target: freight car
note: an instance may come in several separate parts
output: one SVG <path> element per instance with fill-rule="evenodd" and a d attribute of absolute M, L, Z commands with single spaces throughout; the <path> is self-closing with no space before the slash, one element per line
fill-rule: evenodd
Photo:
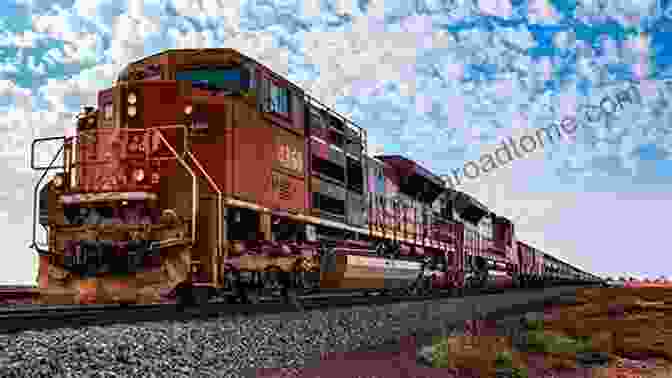
<path fill-rule="evenodd" d="M 215 293 L 236 301 L 255 303 L 261 296 L 281 294 L 289 302 L 299 293 L 322 291 L 362 291 L 402 292 L 412 295 L 439 289 L 461 292 L 465 287 L 516 287 L 543 281 L 554 283 L 568 277 L 553 264 L 540 268 L 545 255 L 516 241 L 512 222 L 493 213 L 471 196 L 448 188 L 440 178 L 413 161 L 399 155 L 367 156 L 366 131 L 327 107 L 264 65 L 231 49 L 168 50 L 129 64 L 119 75 L 113 87 L 99 92 L 97 108 L 87 106 L 78 116 L 73 136 L 35 139 L 31 151 L 31 168 L 45 172 L 36 184 L 32 246 L 39 254 L 38 284 L 45 300 L 77 302 L 155 302 L 172 293 L 184 304 L 202 303 Z M 48 166 L 35 166 L 34 156 L 37 146 L 49 140 L 61 140 L 61 148 Z M 40 224 L 47 233 L 47 243 L 38 243 L 36 233 L 38 207 Z M 49 170 L 59 170 L 44 186 L 40 186 Z M 54 165 L 62 155 L 62 165 Z"/>

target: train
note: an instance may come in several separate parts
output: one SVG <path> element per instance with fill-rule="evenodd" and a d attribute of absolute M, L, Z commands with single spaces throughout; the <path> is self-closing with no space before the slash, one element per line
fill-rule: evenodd
<path fill-rule="evenodd" d="M 43 301 L 51 303 L 153 303 L 171 298 L 183 305 L 199 305 L 217 296 L 238 303 L 255 303 L 270 295 L 292 301 L 306 293 L 355 292 L 399 293 L 412 296 L 445 291 L 459 295 L 469 288 L 542 287 L 561 284 L 599 282 L 598 278 L 516 239 L 514 223 L 495 213 L 468 194 L 451 188 L 445 181 L 416 162 L 401 155 L 369 155 L 366 130 L 317 100 L 298 86 L 257 61 L 231 48 L 165 50 L 124 66 L 111 87 L 97 92 L 97 106 L 85 106 L 76 117 L 76 126 L 64 136 L 34 139 L 31 146 L 31 169 L 43 172 L 34 189 L 32 245 L 39 257 L 37 282 Z M 48 165 L 36 165 L 36 153 L 47 142 L 60 146 Z M 38 222 L 47 236 L 38 241 Z"/>

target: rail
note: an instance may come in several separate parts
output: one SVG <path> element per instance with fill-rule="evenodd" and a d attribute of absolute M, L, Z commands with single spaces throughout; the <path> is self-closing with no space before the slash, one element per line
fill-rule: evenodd
<path fill-rule="evenodd" d="M 32 232 L 32 243 L 28 247 L 34 249 L 41 254 L 47 254 L 49 253 L 48 249 L 42 249 L 47 246 L 45 244 L 40 245 L 37 240 L 36 235 L 37 211 L 37 204 L 38 192 L 41 183 L 48 171 L 56 169 L 64 169 L 64 165 L 60 166 L 53 166 L 54 163 L 64 149 L 66 137 L 49 137 L 34 139 L 31 145 L 31 169 L 39 171 L 44 171 L 34 188 L 33 199 L 33 209 Z M 47 167 L 35 167 L 35 161 L 34 151 L 36 143 L 52 140 L 56 140 L 60 138 L 63 142 Z"/>
<path fill-rule="evenodd" d="M 280 303 L 275 297 L 264 297 L 258 305 L 234 304 L 211 301 L 201 306 L 179 311 L 175 304 L 163 303 L 122 306 L 116 304 L 62 305 L 31 305 L 23 307 L 0 308 L 0 333 L 69 327 L 75 323 L 82 325 L 132 324 L 137 322 L 187 320 L 199 318 L 206 314 L 236 315 L 251 316 L 257 314 L 275 314 L 296 310 Z M 544 297 L 554 298 L 565 292 L 572 293 L 581 287 L 591 287 L 590 283 L 552 288 L 520 288 L 510 289 L 508 294 L 497 293 L 491 294 L 489 289 L 481 289 L 475 288 L 466 290 L 456 296 L 453 291 L 440 289 L 432 293 L 412 296 L 404 295 L 366 295 L 362 292 L 325 293 L 302 294 L 298 296 L 303 310 L 347 308 L 353 306 L 372 306 L 399 303 L 406 304 L 425 302 L 431 300 L 447 300 L 452 301 L 455 297 L 470 301 L 485 301 L 492 302 L 496 295 L 514 295 L 523 297 L 538 292 Z M 513 311 L 515 306 L 505 306 Z"/>
<path fill-rule="evenodd" d="M 223 236 L 222 232 L 223 226 L 222 222 L 223 202 L 223 197 L 222 192 L 218 186 L 196 158 L 189 150 L 186 154 L 189 156 L 200 171 L 206 178 L 211 187 L 217 192 L 218 199 L 217 210 L 218 211 L 217 218 L 217 225 L 218 229 L 217 234 L 217 250 L 216 255 L 213 256 L 213 277 L 217 286 L 219 283 L 219 275 L 217 262 L 223 254 Z"/>

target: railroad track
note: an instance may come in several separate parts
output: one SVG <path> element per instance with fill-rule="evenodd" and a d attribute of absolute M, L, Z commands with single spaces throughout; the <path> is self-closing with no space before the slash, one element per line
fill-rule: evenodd
<path fill-rule="evenodd" d="M 130 324 L 141 322 L 186 320 L 236 314 L 249 315 L 280 313 L 284 312 L 365 305 L 371 306 L 407 302 L 415 302 L 451 298 L 459 298 L 446 292 L 438 294 L 412 297 L 399 295 L 368 295 L 324 294 L 299 296 L 301 308 L 268 298 L 261 298 L 260 303 L 254 305 L 244 304 L 234 304 L 212 301 L 200 307 L 181 309 L 175 304 L 123 305 L 39 306 L 0 309 L 0 333 L 12 333 L 30 330 L 36 330 L 97 325 Z M 490 294 L 497 294 L 497 292 L 472 290 L 466 292 L 462 297 Z M 515 292 L 537 292 L 544 289 L 516 289 Z"/>

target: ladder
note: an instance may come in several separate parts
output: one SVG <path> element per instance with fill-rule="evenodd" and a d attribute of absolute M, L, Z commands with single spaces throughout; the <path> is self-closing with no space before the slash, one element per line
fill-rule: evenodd
<path fill-rule="evenodd" d="M 185 125 L 176 125 L 174 126 L 156 126 L 146 130 L 154 135 L 171 153 L 172 157 L 155 157 L 149 159 L 156 160 L 177 160 L 180 164 L 189 174 L 192 178 L 192 212 L 190 221 L 191 235 L 191 240 L 194 244 L 197 239 L 197 220 L 199 209 L 199 199 L 200 201 L 198 182 L 198 177 L 188 162 L 189 160 L 206 179 L 209 185 L 217 194 L 217 240 L 215 253 L 211 255 L 213 271 L 214 285 L 218 286 L 220 282 L 219 266 L 218 263 L 224 254 L 223 217 L 223 195 L 221 190 L 191 151 L 186 148 L 184 154 L 179 154 L 173 146 L 168 141 L 161 130 L 174 129 L 182 129 L 186 138 L 188 131 Z M 194 260 L 190 262 L 190 272 L 193 267 L 201 264 L 203 262 Z"/>

